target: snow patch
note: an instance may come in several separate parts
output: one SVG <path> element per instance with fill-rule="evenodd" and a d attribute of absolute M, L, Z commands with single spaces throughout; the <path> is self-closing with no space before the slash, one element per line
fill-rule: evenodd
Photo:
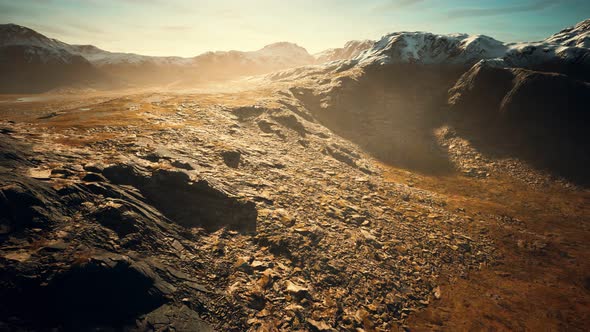
<path fill-rule="evenodd" d="M 496 63 L 503 63 L 507 66 L 526 67 L 557 61 L 581 64 L 590 66 L 590 50 L 587 46 L 590 42 L 590 20 L 586 20 L 573 27 L 563 30 L 543 41 L 537 42 L 513 43 L 504 43 L 488 36 L 482 35 L 453 34 L 443 35 L 424 32 L 398 32 L 386 35 L 379 40 L 373 47 L 354 58 L 355 62 L 362 66 L 402 63 L 431 64 L 451 64 L 471 66 L 481 60 L 497 59 Z"/>

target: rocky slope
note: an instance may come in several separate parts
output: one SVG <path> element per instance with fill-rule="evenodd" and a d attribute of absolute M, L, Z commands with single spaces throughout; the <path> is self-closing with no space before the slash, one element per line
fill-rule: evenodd
<path fill-rule="evenodd" d="M 585 184 L 588 178 L 579 166 L 585 164 L 589 141 L 583 125 L 587 120 L 587 84 L 590 49 L 560 44 L 553 36 L 542 42 L 506 44 L 485 36 L 472 36 L 461 34 L 441 35 L 419 32 L 400 32 L 386 35 L 371 48 L 353 59 L 334 62 L 325 65 L 304 67 L 271 74 L 267 78 L 290 86 L 303 103 L 327 126 L 358 144 L 381 160 L 422 170 L 451 168 L 447 154 L 433 133 L 443 126 L 460 128 L 460 134 L 471 139 L 483 139 L 482 145 L 493 145 L 493 153 L 523 158 L 543 169 L 549 168 L 557 174 Z M 584 21 L 569 30 L 568 39 L 583 40 L 586 33 Z M 507 144 L 500 144 L 498 140 L 484 140 L 484 132 L 489 139 L 499 135 Z M 478 121 L 465 121 L 476 117 Z"/>
<path fill-rule="evenodd" d="M 1 277 L 2 328 L 10 329 L 82 329 L 108 326 L 154 330 L 168 327 L 189 332 L 206 324 L 222 332 L 266 329 L 350 330 L 359 327 L 382 330 L 401 325 L 408 315 L 438 297 L 437 278 L 442 272 L 463 276 L 494 258 L 494 249 L 484 233 L 465 234 L 462 227 L 470 222 L 462 212 L 447 211 L 437 196 L 403 184 L 381 182 L 381 171 L 363 151 L 317 123 L 313 116 L 287 91 L 255 97 L 253 105 L 248 94 L 217 96 L 213 105 L 207 96 L 143 95 L 86 104 L 93 112 L 75 110 L 68 101 L 55 116 L 14 111 L 19 123 L 4 122 L 0 209 L 2 214 Z"/>
<path fill-rule="evenodd" d="M 54 50 L 33 46 L 2 46 L 0 50 L 0 70 L 2 74 L 0 78 L 0 92 L 16 94 L 21 93 L 37 93 L 46 91 L 59 86 L 66 86 L 70 85 L 96 87 L 102 87 L 113 86 L 108 76 L 98 70 L 82 57 L 59 50 Z"/>
<path fill-rule="evenodd" d="M 496 151 L 525 158 L 541 168 L 549 168 L 566 177 L 587 185 L 588 179 L 583 168 L 589 161 L 587 152 L 590 147 L 590 142 L 585 124 L 590 120 L 587 107 L 590 103 L 590 83 L 577 80 L 562 74 L 540 72 L 523 69 L 502 68 L 482 62 L 472 68 L 458 80 L 456 84 L 449 92 L 449 108 L 457 128 L 461 128 L 469 137 L 474 138 L 482 145 L 493 146 Z"/>
<path fill-rule="evenodd" d="M 462 34 L 440 35 L 422 32 L 399 32 L 386 35 L 370 49 L 353 60 L 361 66 L 396 64 L 401 63 L 431 65 L 473 65 L 481 60 L 494 60 L 499 66 L 523 68 L 572 74 L 587 78 L 590 66 L 590 52 L 584 44 L 588 34 L 588 21 L 584 21 L 574 27 L 567 29 L 540 42 L 512 43 L 504 43 L 487 36 Z"/>
<path fill-rule="evenodd" d="M 338 48 L 328 49 L 313 55 L 316 61 L 316 63 L 320 64 L 334 61 L 351 59 L 356 57 L 366 50 L 371 48 L 376 43 L 371 40 L 354 40 L 346 43 L 342 48 Z"/>
<path fill-rule="evenodd" d="M 62 48 L 60 42 L 45 37 L 29 29 L 14 25 L 0 25 L 0 70 L 3 74 L 0 78 L 0 91 L 6 93 L 41 92 L 57 86 L 71 84 L 93 84 L 97 86 L 106 85 L 108 78 L 83 57 L 73 54 Z"/>
<path fill-rule="evenodd" d="M 545 40 L 546 42 L 581 48 L 590 48 L 590 19 L 588 19 L 575 25 L 576 26 L 569 27 L 553 35 Z"/>
<path fill-rule="evenodd" d="M 338 132 L 327 129 L 317 109 L 306 108 L 301 91 L 272 81 L 255 89 L 228 93 L 111 95 L 23 101 L 3 99 L 0 165 L 0 330 L 86 330 L 112 328 L 141 331 L 261 331 L 275 330 L 346 331 L 387 331 L 412 327 L 408 321 L 457 297 L 453 290 L 484 270 L 496 277 L 475 299 L 496 305 L 468 326 L 521 326 L 518 316 L 525 310 L 554 328 L 580 328 L 588 320 L 564 318 L 583 315 L 582 309 L 568 308 L 560 316 L 548 315 L 546 301 L 573 299 L 582 304 L 589 303 L 583 287 L 587 269 L 587 230 L 579 220 L 588 216 L 577 187 L 569 187 L 515 160 L 493 158 L 449 128 L 435 134 L 451 165 L 467 176 L 456 177 L 452 171 L 439 178 L 454 179 L 453 188 L 476 188 L 465 197 L 481 197 L 481 203 L 473 204 L 464 197 L 426 189 L 419 184 L 426 176 L 408 169 L 394 171 L 403 175 L 390 180 L 391 168 L 382 164 Z M 427 321 L 426 329 L 458 329 L 444 318 L 463 312 L 448 309 Z M 533 286 L 568 294 L 544 297 L 544 290 L 526 295 L 542 301 L 521 298 L 506 300 Z M 525 262 L 506 273 L 506 255 L 519 255 Z M 420 118 L 392 112 L 388 115 L 421 128 Z M 493 287 L 493 282 L 519 281 L 505 292 Z M 503 203 L 518 210 L 497 210 L 494 201 L 507 194 Z M 541 274 L 527 274 L 531 266 L 553 268 Z M 515 311 L 510 318 L 495 318 L 497 310 Z M 558 229 L 566 219 L 578 228 Z M 400 134 L 400 145 L 409 143 Z M 554 206 L 563 199 L 564 208 Z M 526 196 L 527 206 L 518 203 Z M 377 110 L 366 109 L 371 117 Z M 521 187 L 505 185 L 519 182 Z"/>

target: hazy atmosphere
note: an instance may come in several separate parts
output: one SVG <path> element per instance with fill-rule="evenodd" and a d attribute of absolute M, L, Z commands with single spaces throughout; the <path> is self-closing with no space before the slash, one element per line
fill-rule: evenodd
<path fill-rule="evenodd" d="M 194 56 L 207 51 L 226 50 L 255 50 L 273 42 L 290 41 L 306 48 L 312 53 L 339 46 L 352 39 L 375 39 L 390 31 L 426 31 L 438 33 L 454 33 L 459 32 L 489 35 L 506 42 L 539 40 L 548 34 L 585 19 L 590 10 L 590 2 L 582 0 L 525 0 L 515 1 L 453 0 L 449 1 L 429 0 L 302 0 L 294 1 L 260 0 L 243 1 L 239 0 L 197 1 L 183 0 L 46 0 L 24 0 L 20 1 L 0 0 L 0 21 L 27 26 L 47 35 L 72 44 L 88 43 L 112 51 L 156 55 Z"/>
<path fill-rule="evenodd" d="M 590 315 L 590 1 L 292 0 L 219 0 L 215 1 L 113 0 L 0 0 L 0 331 L 248 332 L 589 331 Z"/>

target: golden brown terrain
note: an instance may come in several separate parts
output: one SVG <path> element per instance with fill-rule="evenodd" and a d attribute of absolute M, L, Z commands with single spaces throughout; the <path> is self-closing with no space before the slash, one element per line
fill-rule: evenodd
<path fill-rule="evenodd" d="M 306 111 L 285 93 L 262 87 L 235 91 L 161 92 L 140 91 L 71 93 L 66 95 L 2 96 L 0 106 L 5 138 L 32 146 L 33 165 L 16 171 L 40 179 L 56 189 L 84 181 L 89 165 L 133 162 L 149 169 L 175 169 L 178 160 L 191 165 L 192 173 L 220 181 L 240 198 L 256 202 L 258 212 L 256 233 L 194 230 L 194 236 L 176 240 L 171 252 L 163 245 L 149 248 L 141 244 L 130 247 L 123 244 L 125 235 L 107 235 L 114 245 L 94 244 L 78 232 L 88 217 L 74 215 L 75 225 L 61 224 L 35 235 L 33 244 L 12 235 L 1 247 L 4 264 L 41 260 L 46 243 L 64 242 L 63 255 L 85 260 L 104 250 L 130 255 L 157 257 L 219 295 L 170 295 L 173 303 L 185 303 L 218 330 L 345 330 L 386 331 L 402 328 L 413 330 L 584 330 L 590 323 L 589 194 L 588 190 L 542 177 L 537 182 L 529 180 L 541 173 L 531 172 L 524 182 L 512 173 L 494 172 L 482 178 L 455 172 L 435 176 L 384 164 L 312 121 L 291 117 L 280 108 L 290 103 L 301 112 Z M 242 155 L 237 169 L 219 156 L 229 149 Z M 207 267 L 206 271 L 186 265 L 186 259 Z M 103 206 L 102 198 L 89 205 Z M 72 175 L 56 170 L 73 169 Z M 177 287 L 180 281 L 167 281 Z"/>
<path fill-rule="evenodd" d="M 443 195 L 450 209 L 465 209 L 465 213 L 474 221 L 470 232 L 482 231 L 481 226 L 494 241 L 499 254 L 498 259 L 484 269 L 473 273 L 466 279 L 445 279 L 441 299 L 423 311 L 410 318 L 408 325 L 417 330 L 556 330 L 584 330 L 588 323 L 589 316 L 588 241 L 588 209 L 590 196 L 587 190 L 574 190 L 555 185 L 534 188 L 508 176 L 484 179 L 473 179 L 460 176 L 440 177 L 425 176 L 390 167 L 385 176 L 387 180 L 413 183 L 415 187 L 421 188 Z"/>

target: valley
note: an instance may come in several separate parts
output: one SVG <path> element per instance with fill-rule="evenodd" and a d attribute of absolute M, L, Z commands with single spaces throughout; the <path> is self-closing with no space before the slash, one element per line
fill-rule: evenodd
<path fill-rule="evenodd" d="M 314 57 L 289 43 L 272 44 L 287 53 L 264 60 L 260 70 L 248 61 L 263 55 L 246 52 L 220 66 L 236 76 L 210 65 L 216 79 L 178 83 L 184 76 L 163 77 L 165 83 L 134 74 L 161 65 L 162 58 L 144 58 L 130 71 L 105 66 L 111 59 L 136 61 L 138 57 L 67 44 L 11 26 L 30 37 L 16 39 L 19 47 L 42 48 L 53 55 L 77 48 L 76 60 L 112 81 L 114 72 L 135 77 L 112 86 L 89 84 L 50 84 L 38 91 L 4 91 L 0 103 L 0 330 L 251 331 L 492 331 L 585 330 L 590 324 L 590 201 L 588 165 L 588 51 L 588 19 L 541 42 L 508 44 L 481 35 L 392 32 L 376 42 L 352 42 Z M 168 70 L 169 57 L 152 75 Z M 0 39 L 4 46 L 14 42 L 11 35 Z M 298 55 L 306 61 L 283 62 Z M 226 60 L 238 53 L 223 53 Z"/>

